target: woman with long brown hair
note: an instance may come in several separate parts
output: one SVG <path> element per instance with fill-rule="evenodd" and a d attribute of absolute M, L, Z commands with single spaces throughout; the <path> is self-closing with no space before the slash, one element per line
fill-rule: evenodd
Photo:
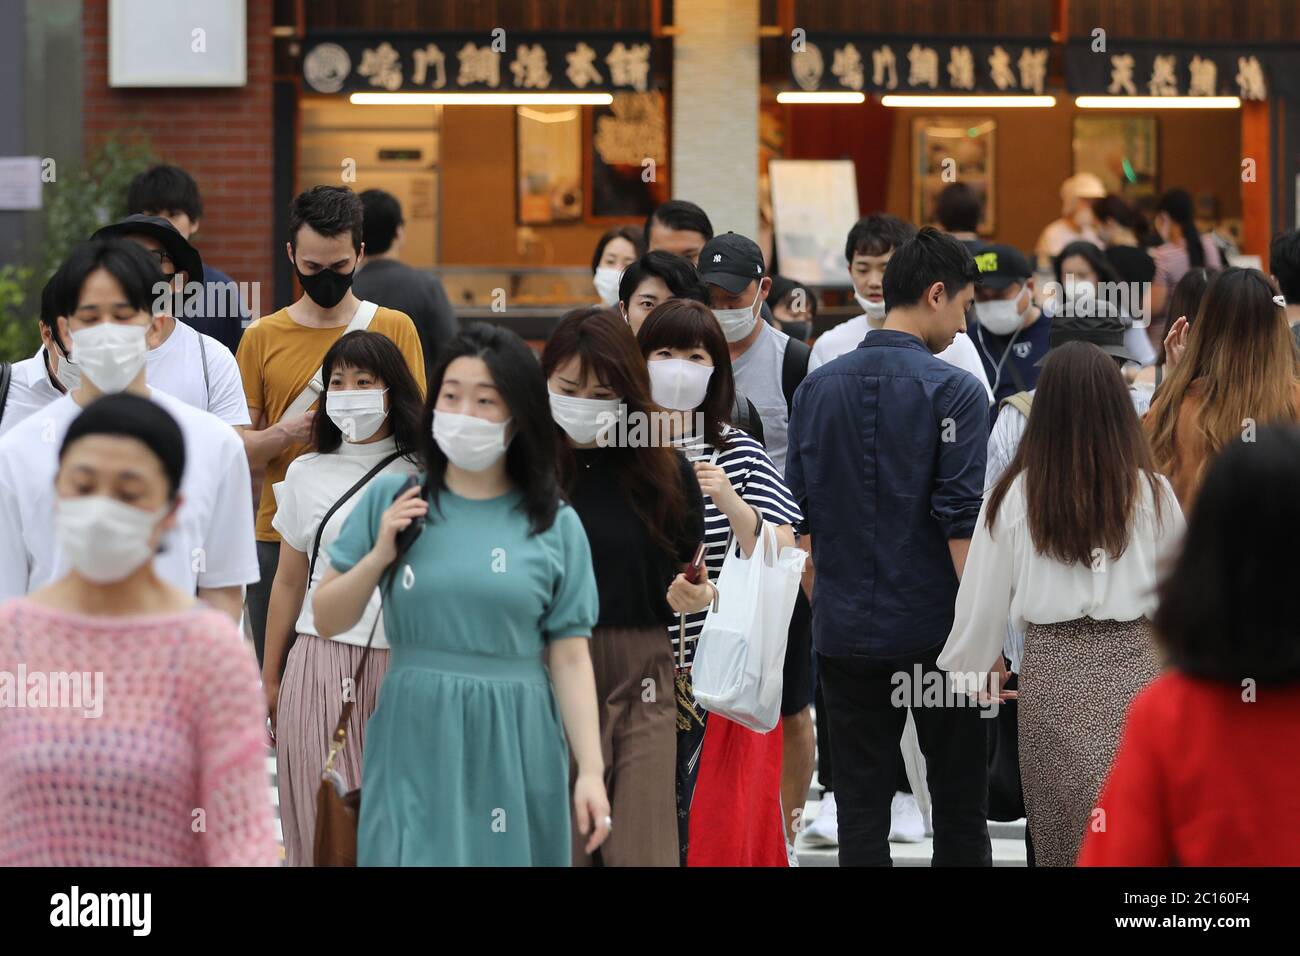
<path fill-rule="evenodd" d="M 596 679 L 607 792 L 611 802 L 612 832 L 599 854 L 603 865 L 678 866 L 678 838 L 675 787 L 676 745 L 673 655 L 668 630 L 678 613 L 702 610 L 717 596 L 706 575 L 693 585 L 681 573 L 704 538 L 703 501 L 691 465 L 673 449 L 665 429 L 667 414 L 652 401 L 649 374 L 631 329 L 616 313 L 595 307 L 568 312 L 553 332 L 541 356 L 560 448 L 558 468 L 561 486 L 583 522 L 590 545 L 601 609 L 590 646 Z M 590 865 L 592 858 L 575 841 L 574 865 Z"/>
<path fill-rule="evenodd" d="M 1230 441 L 1246 436 L 1259 426 L 1276 421 L 1292 422 L 1300 418 L 1300 363 L 1277 291 L 1262 271 L 1230 267 L 1211 279 L 1187 340 L 1186 352 L 1164 380 L 1144 421 L 1156 467 L 1169 478 L 1184 511 L 1190 511 L 1209 461 Z"/>
<path fill-rule="evenodd" d="M 1039 865 L 1071 866 L 1114 753 L 1128 702 L 1159 670 L 1149 634 L 1157 569 L 1175 546 L 1184 524 L 1170 483 L 1156 471 L 1120 370 L 1112 358 L 1092 343 L 1070 342 L 1051 351 L 1043 369 L 1025 434 L 1010 465 L 986 499 L 972 542 L 957 597 L 954 626 L 938 662 L 961 690 L 1001 692 L 1002 650 L 1007 618 L 1026 635 L 1018 695 L 1020 766 L 1030 833 Z"/>

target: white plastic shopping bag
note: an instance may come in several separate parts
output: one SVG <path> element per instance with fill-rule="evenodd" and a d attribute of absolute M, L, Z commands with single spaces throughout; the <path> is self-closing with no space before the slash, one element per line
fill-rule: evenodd
<path fill-rule="evenodd" d="M 807 552 L 787 546 L 778 555 L 775 527 L 764 520 L 751 557 L 742 557 L 731 543 L 716 585 L 719 593 L 717 608 L 709 611 L 700 634 L 691 674 L 695 697 L 704 709 L 721 715 L 759 733 L 770 732 L 779 722 L 783 683 L 783 669 L 789 627 Z"/>

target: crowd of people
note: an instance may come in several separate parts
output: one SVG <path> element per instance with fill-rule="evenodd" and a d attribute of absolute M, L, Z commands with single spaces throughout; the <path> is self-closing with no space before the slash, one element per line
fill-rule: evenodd
<path fill-rule="evenodd" d="M 303 294 L 286 308 L 254 317 L 191 243 L 203 214 L 197 184 L 181 169 L 162 165 L 135 177 L 125 217 L 76 246 L 43 288 L 38 354 L 12 366 L 0 416 L 0 865 L 320 865 L 322 788 L 363 792 L 355 839 L 359 865 L 793 866 L 799 845 L 838 846 L 841 865 L 890 865 L 890 842 L 932 839 L 935 865 L 991 865 L 990 816 L 1027 817 L 1027 857 L 1036 866 L 1300 863 L 1300 831 L 1288 822 L 1300 793 L 1300 645 L 1293 640 L 1296 564 L 1286 541 L 1300 469 L 1300 231 L 1275 237 L 1267 272 L 1228 266 L 1181 189 L 1160 197 L 1151 221 L 1084 173 L 1062 187 L 1063 210 L 1029 255 L 979 238 L 980 198 L 960 182 L 938 196 L 936 229 L 878 213 L 861 218 L 845 237 L 845 270 L 862 313 L 820 333 L 816 291 L 774 272 L 753 238 L 715 231 L 704 208 L 679 199 L 601 237 L 591 259 L 594 304 L 565 313 L 537 352 L 504 324 L 459 325 L 438 279 L 401 263 L 402 210 L 390 194 L 318 185 L 292 200 L 285 246 Z M 808 555 L 784 636 L 779 719 L 766 733 L 697 699 L 692 671 L 713 614 L 729 600 L 723 570 L 769 541 Z M 283 851 L 277 842 L 265 768 L 274 747 Z M 814 772 L 822 795 L 815 820 L 802 816 Z"/>

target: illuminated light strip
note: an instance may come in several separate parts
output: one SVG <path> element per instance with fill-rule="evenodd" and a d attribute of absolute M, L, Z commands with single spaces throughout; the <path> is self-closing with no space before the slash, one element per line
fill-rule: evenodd
<path fill-rule="evenodd" d="M 1240 108 L 1242 102 L 1239 97 L 1229 96 L 1204 97 L 1182 96 L 1077 96 L 1074 101 L 1076 107 L 1086 109 L 1233 109 Z"/>
<path fill-rule="evenodd" d="M 865 102 L 867 96 L 860 92 L 817 92 L 784 91 L 777 93 L 777 102 L 781 104 L 860 104 Z"/>
<path fill-rule="evenodd" d="M 1056 97 L 1049 95 L 1036 96 L 998 95 L 932 95 L 886 94 L 881 97 L 882 105 L 888 107 L 917 108 L 1046 108 L 1056 106 Z"/>
<path fill-rule="evenodd" d="M 382 93 L 376 92 L 358 92 L 350 95 L 349 100 L 353 105 L 431 105 L 496 106 L 609 105 L 614 101 L 611 93 L 565 93 L 489 92 L 479 93 L 457 92 Z"/>

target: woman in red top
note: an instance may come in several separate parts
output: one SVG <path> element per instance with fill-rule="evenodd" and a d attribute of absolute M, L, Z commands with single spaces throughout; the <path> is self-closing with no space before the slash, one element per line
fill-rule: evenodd
<path fill-rule="evenodd" d="M 1300 797 L 1300 642 L 1295 639 L 1295 623 L 1300 617 L 1300 561 L 1291 539 L 1300 515 L 1300 430 L 1272 425 L 1260 430 L 1252 442 L 1233 442 L 1211 466 L 1190 519 L 1183 552 L 1163 586 L 1154 625 L 1170 668 L 1134 700 L 1112 770 L 1092 817 L 1078 863 L 1083 866 L 1247 866 L 1300 864 L 1300 824 L 1295 815 Z"/>

